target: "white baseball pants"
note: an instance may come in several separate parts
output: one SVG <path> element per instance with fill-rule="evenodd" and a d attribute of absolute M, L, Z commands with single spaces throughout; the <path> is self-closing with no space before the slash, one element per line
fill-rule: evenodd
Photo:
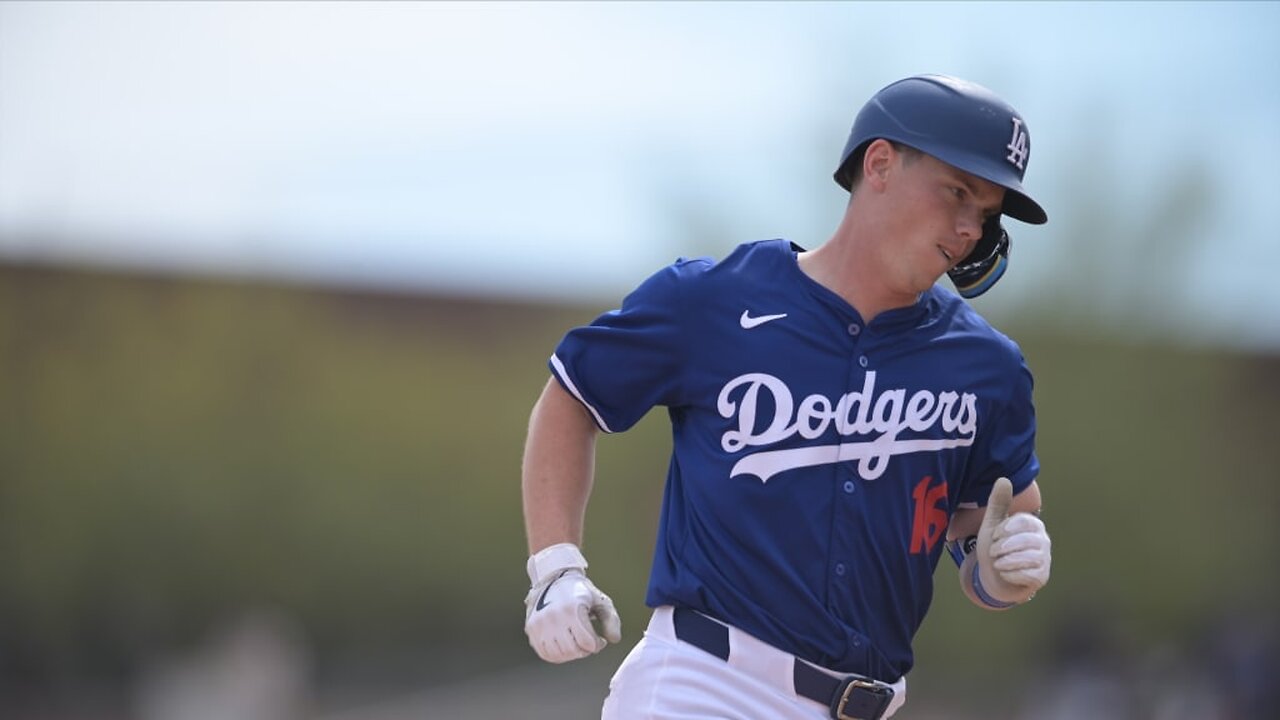
<path fill-rule="evenodd" d="M 670 607 L 660 607 L 654 612 L 644 636 L 628 655 L 612 678 L 602 712 L 602 720 L 831 720 L 828 707 L 795 693 L 793 678 L 794 657 L 730 626 L 730 659 L 726 661 L 676 638 Z M 884 717 L 890 718 L 905 701 L 905 676 L 894 685 L 895 695 Z"/>

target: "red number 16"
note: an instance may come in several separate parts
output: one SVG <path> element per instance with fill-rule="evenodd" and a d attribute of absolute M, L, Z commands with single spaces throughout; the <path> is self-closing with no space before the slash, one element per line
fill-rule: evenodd
<path fill-rule="evenodd" d="M 926 554 L 932 551 L 945 532 L 948 522 L 948 517 L 945 506 L 947 495 L 947 485 L 945 481 L 935 487 L 929 487 L 933 476 L 925 476 L 915 487 L 912 493 L 915 504 L 915 508 L 910 549 L 911 554 Z M 943 503 L 944 507 L 939 507 L 939 501 Z"/>

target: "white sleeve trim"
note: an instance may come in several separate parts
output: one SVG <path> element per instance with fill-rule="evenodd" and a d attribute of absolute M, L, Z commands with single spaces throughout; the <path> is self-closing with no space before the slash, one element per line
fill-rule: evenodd
<path fill-rule="evenodd" d="M 598 411 L 589 403 L 584 398 L 569 376 L 563 364 L 554 353 L 550 359 L 554 370 L 559 378 L 564 384 L 573 396 L 589 410 L 598 425 L 604 432 L 609 433 L 613 432 L 607 425 Z"/>

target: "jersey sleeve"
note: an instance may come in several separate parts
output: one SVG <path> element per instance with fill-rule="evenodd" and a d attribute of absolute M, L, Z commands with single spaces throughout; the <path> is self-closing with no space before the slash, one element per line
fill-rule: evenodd
<path fill-rule="evenodd" d="M 682 285 L 693 261 L 680 261 L 655 273 L 624 299 L 620 308 L 604 313 L 588 325 L 572 329 L 560 342 L 549 362 L 552 372 L 561 385 L 589 409 L 601 431 L 619 432 L 630 428 L 655 405 L 677 405 L 686 347 L 682 319 Z"/>
<path fill-rule="evenodd" d="M 968 464 L 968 478 L 959 500 L 960 507 L 981 507 L 986 505 L 992 486 L 999 477 L 1010 478 L 1015 495 L 1027 488 L 1039 473 L 1039 462 L 1035 452 L 1036 421 L 1032 397 L 1033 379 L 1019 351 L 1011 390 L 1006 402 L 999 407 L 981 435 Z"/>

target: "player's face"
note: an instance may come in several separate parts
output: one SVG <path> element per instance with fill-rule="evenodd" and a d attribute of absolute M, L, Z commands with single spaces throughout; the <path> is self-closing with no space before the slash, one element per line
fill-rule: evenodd
<path fill-rule="evenodd" d="M 923 154 L 911 156 L 900 153 L 896 163 L 897 182 L 890 182 L 889 197 L 892 203 L 893 245 L 897 278 L 903 292 L 918 293 L 927 290 L 945 273 L 968 255 L 981 237 L 984 220 L 1000 212 L 1005 191 L 1002 187 Z"/>

